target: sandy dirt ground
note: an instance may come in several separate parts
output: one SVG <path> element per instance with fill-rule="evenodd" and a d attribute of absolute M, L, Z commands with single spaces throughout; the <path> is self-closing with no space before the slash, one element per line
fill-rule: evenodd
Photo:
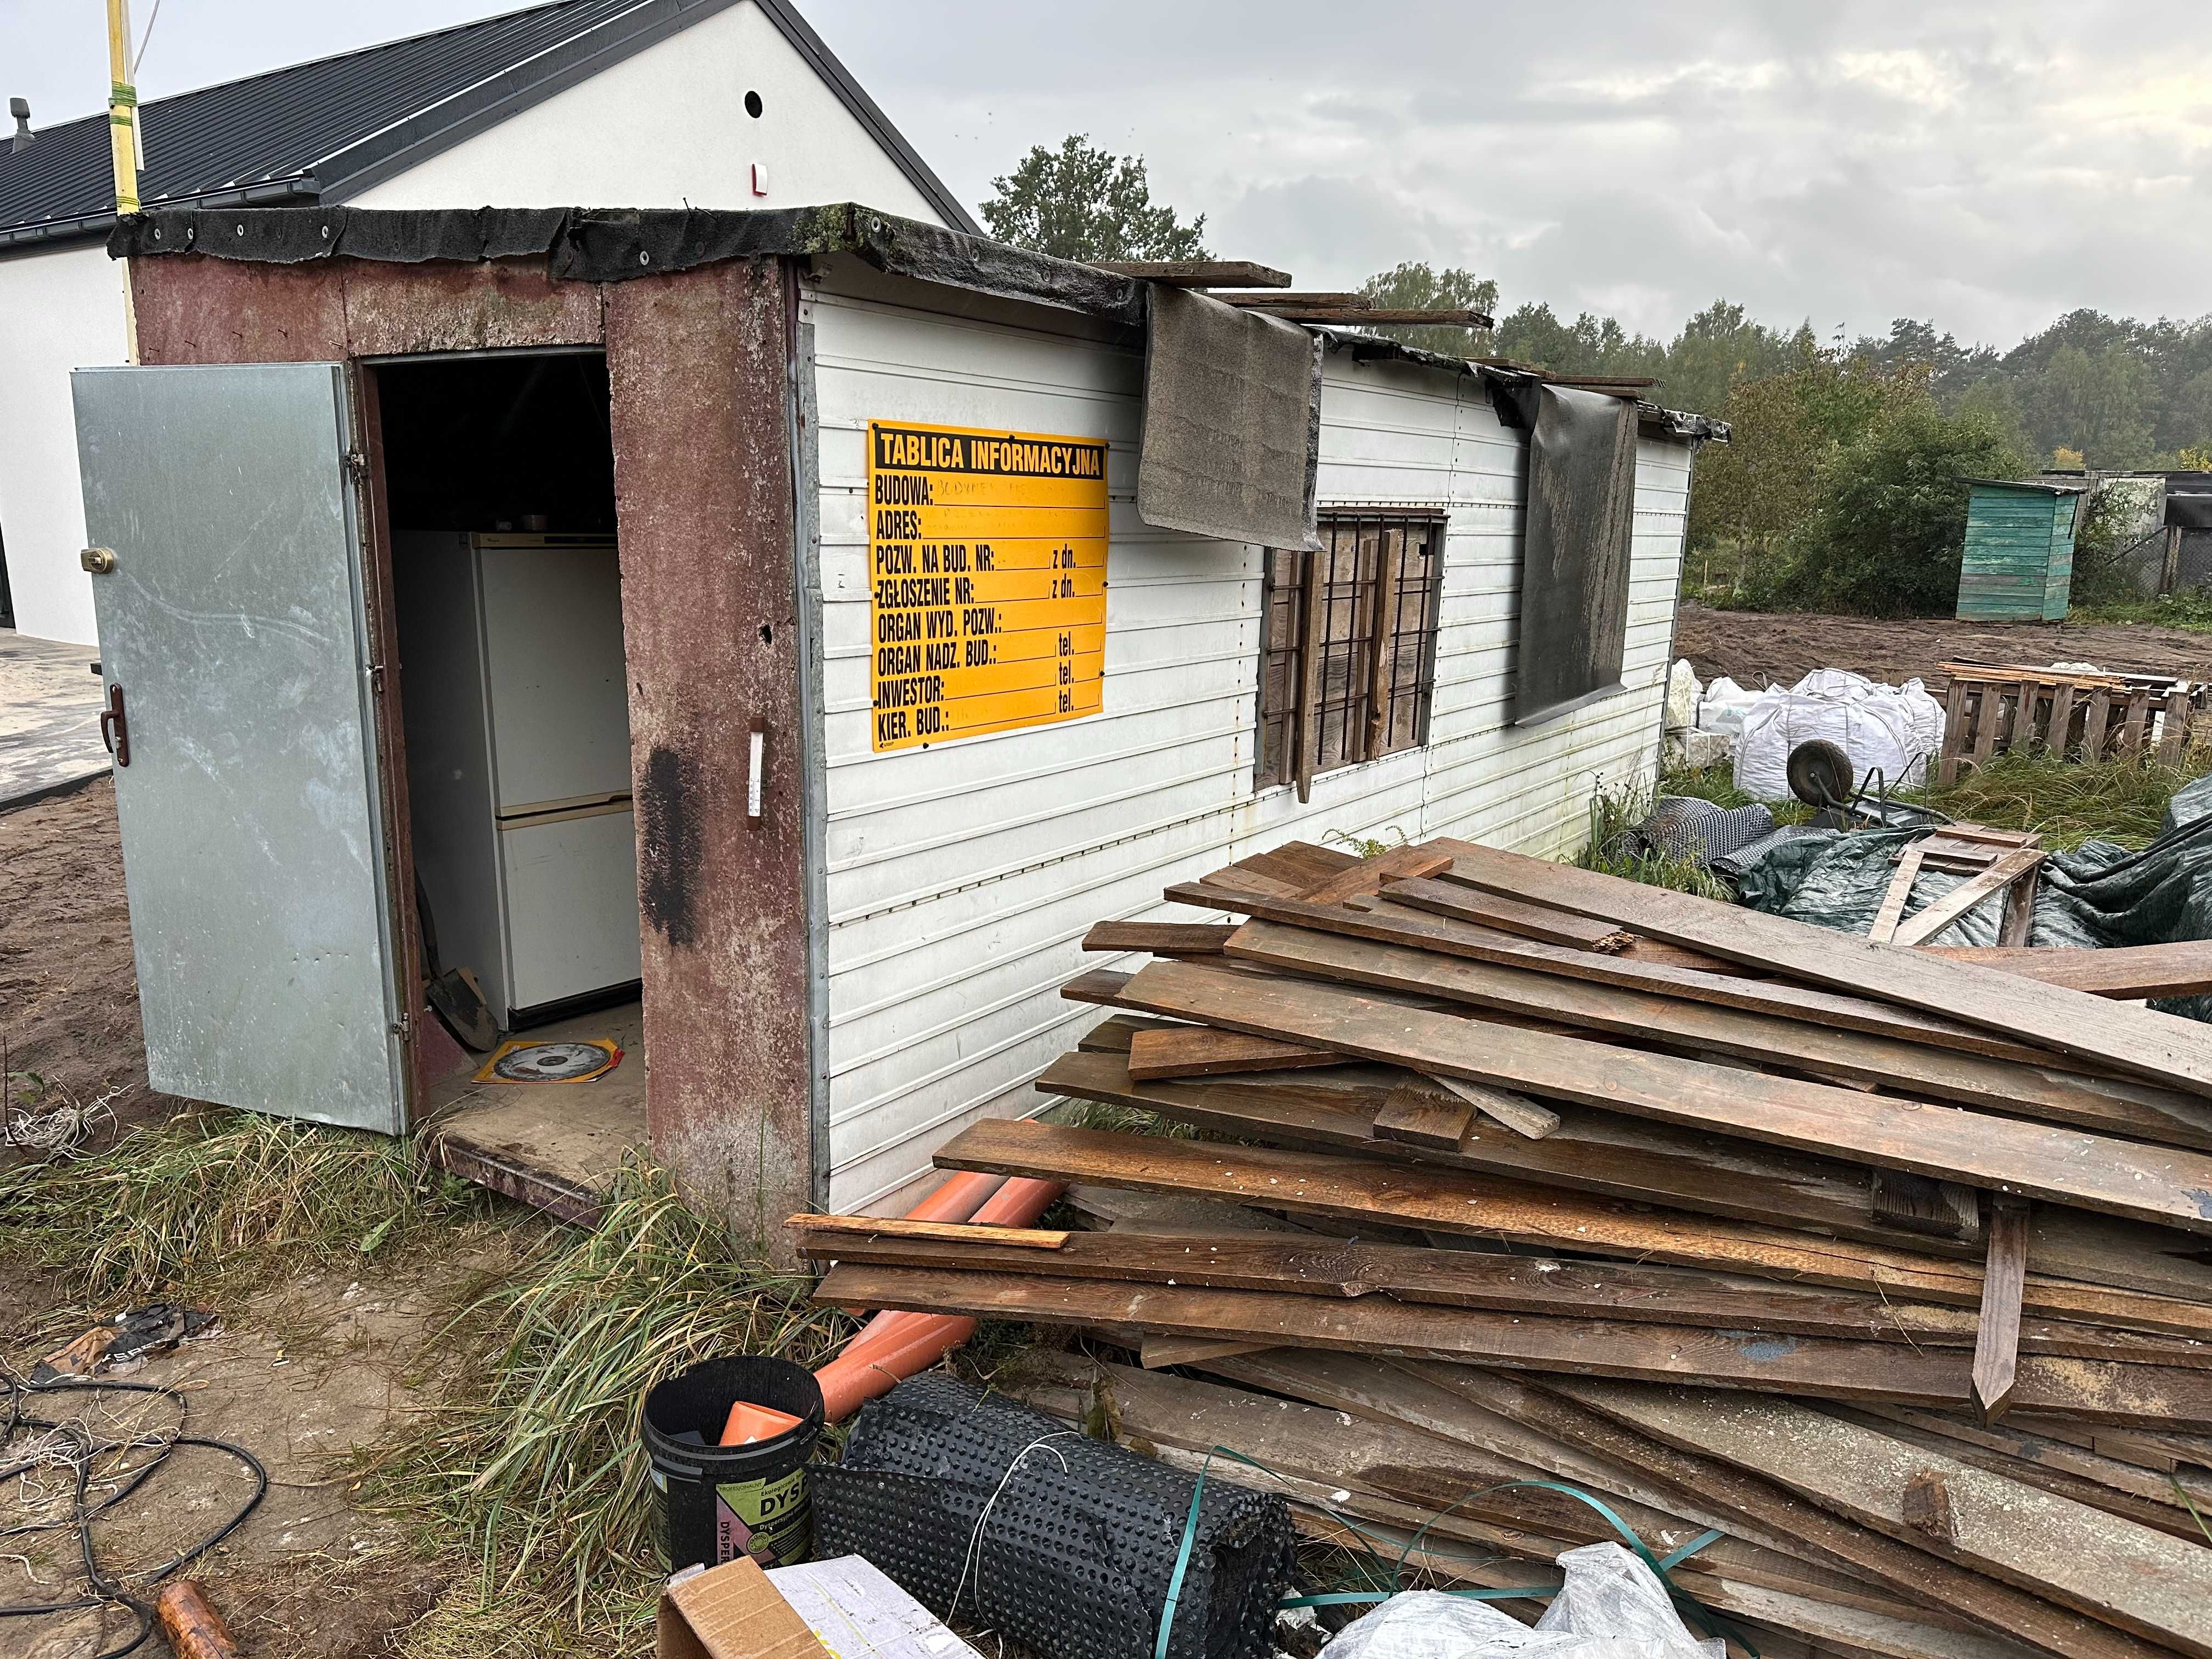
<path fill-rule="evenodd" d="M 1948 659 L 2042 665 L 2056 661 L 2087 662 L 2106 670 L 2163 674 L 2194 679 L 2212 677 L 2212 634 L 2129 623 L 2061 624 L 1965 623 L 1942 619 L 1887 620 L 1808 614 L 1722 611 L 1686 604 L 1678 623 L 1675 655 L 1688 658 L 1701 681 L 1726 674 L 1750 690 L 1772 684 L 1790 684 L 1817 667 L 1847 669 L 1894 685 L 1917 675 L 1935 691 L 1948 682 L 1939 665 Z"/>
<path fill-rule="evenodd" d="M 0 812 L 0 1038 L 9 1073 L 36 1075 L 46 1096 L 92 1103 L 104 1100 L 119 1127 L 165 1115 L 182 1103 L 148 1087 L 112 781 L 101 778 L 73 793 Z M 14 1093 L 41 1088 L 20 1079 Z"/>
<path fill-rule="evenodd" d="M 245 1523 L 191 1569 L 248 1653 L 283 1654 L 289 1659 L 368 1659 L 390 1651 L 392 1637 L 434 1603 L 452 1571 L 410 1559 L 404 1539 L 390 1524 L 355 1510 L 343 1455 L 427 1401 L 438 1380 L 407 1370 L 443 1303 L 440 1274 L 365 1275 L 360 1280 L 301 1280 L 260 1299 L 222 1325 L 117 1380 L 176 1388 L 185 1401 L 124 1392 L 33 1395 L 26 1408 L 52 1421 L 76 1420 L 110 1437 L 173 1431 L 241 1444 L 267 1468 L 270 1491 Z M 253 1478 L 235 1458 L 210 1448 L 182 1447 L 100 1522 L 95 1536 L 103 1566 L 126 1572 L 160 1565 L 213 1530 L 252 1495 Z M 80 1594 L 74 1528 L 32 1534 L 0 1555 L 0 1601 L 61 1600 Z M 25 1659 L 80 1659 L 116 1644 L 134 1628 L 128 1613 L 0 1620 L 0 1651 Z M 49 1308 L 22 1321 L 0 1351 L 19 1374 L 83 1323 L 80 1310 Z M 60 1491 L 27 1484 L 0 1494 L 0 1525 L 57 1516 L 33 1501 Z M 170 1650 L 157 1635 L 141 1653 L 166 1659 Z"/>
<path fill-rule="evenodd" d="M 186 1390 L 189 1433 L 243 1443 L 268 1467 L 273 1486 L 260 1508 L 227 1544 L 194 1569 L 248 1651 L 302 1659 L 374 1659 L 438 1597 L 447 1571 L 410 1561 L 392 1529 L 355 1510 L 335 1460 L 425 1401 L 435 1383 L 408 1374 L 457 1262 L 428 1272 L 291 1283 L 241 1309 L 220 1309 L 221 1328 L 140 1368 L 127 1378 Z M 148 1086 L 112 782 L 102 781 L 0 814 L 0 1030 L 8 1072 L 44 1079 L 46 1097 L 106 1102 L 115 1117 L 99 1141 L 185 1105 Z M 101 1546 L 126 1566 L 156 1563 L 228 1513 L 251 1488 L 233 1461 L 208 1450 L 182 1450 L 100 1529 Z M 0 1220 L 0 1362 L 18 1374 L 82 1330 L 92 1315 L 63 1279 L 9 1259 Z M 104 1644 L 89 1620 L 0 1620 L 0 1653 L 16 1659 L 84 1659 L 128 1632 L 128 1620 L 110 1618 Z M 0 1544 L 0 1603 L 38 1600 L 60 1568 L 46 1547 L 17 1558 L 13 1542 Z M 0 1489 L 0 1528 L 17 1523 L 21 1498 Z M 40 1402 L 46 1416 L 62 1418 L 73 1407 L 59 1396 Z M 166 1659 L 169 1650 L 157 1636 L 140 1654 Z"/>

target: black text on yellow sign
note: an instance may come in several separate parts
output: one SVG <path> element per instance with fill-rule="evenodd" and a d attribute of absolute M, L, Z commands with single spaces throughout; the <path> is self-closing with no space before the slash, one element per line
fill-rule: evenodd
<path fill-rule="evenodd" d="M 1105 442 L 1097 440 L 876 422 L 868 426 L 872 747 L 879 752 L 1082 717 L 1103 708 L 1108 514 Z"/>

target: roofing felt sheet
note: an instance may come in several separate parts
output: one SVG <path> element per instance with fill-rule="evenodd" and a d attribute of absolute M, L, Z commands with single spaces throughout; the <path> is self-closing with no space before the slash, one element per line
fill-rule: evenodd
<path fill-rule="evenodd" d="M 1322 345 L 1318 338 L 1295 324 L 1226 305 L 1193 291 L 1154 285 L 1151 291 L 1146 378 L 1144 436 L 1139 477 L 1139 515 L 1150 525 L 1266 547 L 1317 550 L 1316 506 Z"/>
<path fill-rule="evenodd" d="M 1530 429 L 1525 546 L 1520 588 L 1518 664 L 1512 719 L 1521 724 L 1558 714 L 1618 686 L 1624 664 L 1635 479 L 1637 410 L 1632 401 L 1595 392 L 1541 383 L 1514 389 L 1512 401 Z"/>

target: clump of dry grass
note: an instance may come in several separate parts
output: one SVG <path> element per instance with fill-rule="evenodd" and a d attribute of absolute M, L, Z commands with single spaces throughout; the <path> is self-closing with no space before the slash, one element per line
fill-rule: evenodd
<path fill-rule="evenodd" d="M 452 1595 L 410 1636 L 409 1651 L 424 1659 L 451 1654 L 545 1653 L 573 1640 L 575 1652 L 620 1651 L 637 1645 L 663 1574 L 649 1540 L 647 1461 L 637 1431 L 644 1394 L 662 1379 L 706 1357 L 749 1352 L 818 1364 L 855 1326 L 847 1315 L 808 1305 L 812 1278 L 771 1269 L 721 1228 L 684 1206 L 664 1174 L 640 1165 L 620 1177 L 598 1228 L 553 1230 L 510 1272 L 464 1302 L 430 1346 L 449 1364 L 459 1355 L 463 1373 L 446 1389 L 447 1404 L 416 1419 L 397 1439 L 362 1457 L 362 1502 L 411 1524 L 426 1550 L 465 1549 L 478 1565 L 473 1588 Z"/>
<path fill-rule="evenodd" d="M 2040 750 L 2018 750 L 1995 756 L 1982 766 L 1964 771 L 1956 783 L 1929 788 L 1924 802 L 1953 818 L 2003 829 L 2041 831 L 2049 847 L 2069 851 L 2088 839 L 2102 839 L 2138 850 L 2161 834 L 2163 814 L 2173 793 L 2212 769 L 2212 750 L 2197 750 L 2179 768 L 2155 762 L 2106 761 L 2094 764 L 2063 761 Z"/>
<path fill-rule="evenodd" d="M 90 1294 L 190 1293 L 222 1281 L 230 1297 L 301 1265 L 329 1266 L 399 1249 L 483 1210 L 487 1199 L 478 1189 L 421 1165 L 408 1140 L 210 1108 L 132 1133 L 90 1158 L 21 1164 L 0 1172 L 0 1234 L 11 1255 L 74 1275 Z"/>

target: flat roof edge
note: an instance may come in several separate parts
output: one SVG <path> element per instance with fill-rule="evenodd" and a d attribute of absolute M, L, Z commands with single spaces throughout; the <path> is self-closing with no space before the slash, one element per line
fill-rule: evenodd
<path fill-rule="evenodd" d="M 337 258 L 398 263 L 477 263 L 493 259 L 544 258 L 553 280 L 613 283 L 736 259 L 848 253 L 883 271 L 952 289 L 1074 311 L 1139 329 L 1146 322 L 1146 282 L 850 202 L 780 210 L 554 209 L 374 210 L 340 206 L 157 210 L 117 221 L 106 243 L 111 257 L 125 259 L 192 254 L 251 263 L 299 264 Z M 1328 349 L 1356 362 L 1398 361 L 1499 386 L 1545 381 L 1540 371 L 1501 368 L 1406 345 L 1385 336 L 1312 325 Z M 1689 444 L 1730 441 L 1728 423 L 1636 398 L 1639 428 L 1645 435 Z"/>
<path fill-rule="evenodd" d="M 299 264 L 337 257 L 400 263 L 476 263 L 495 258 L 544 258 L 554 280 L 617 282 L 734 259 L 849 253 L 884 271 L 991 295 L 1054 306 L 1132 325 L 1144 322 L 1144 283 L 1128 277 L 853 203 L 777 210 L 586 209 L 364 210 L 341 206 L 158 210 L 117 221 L 106 243 L 111 258 L 125 258 L 194 254 L 253 263 Z"/>

